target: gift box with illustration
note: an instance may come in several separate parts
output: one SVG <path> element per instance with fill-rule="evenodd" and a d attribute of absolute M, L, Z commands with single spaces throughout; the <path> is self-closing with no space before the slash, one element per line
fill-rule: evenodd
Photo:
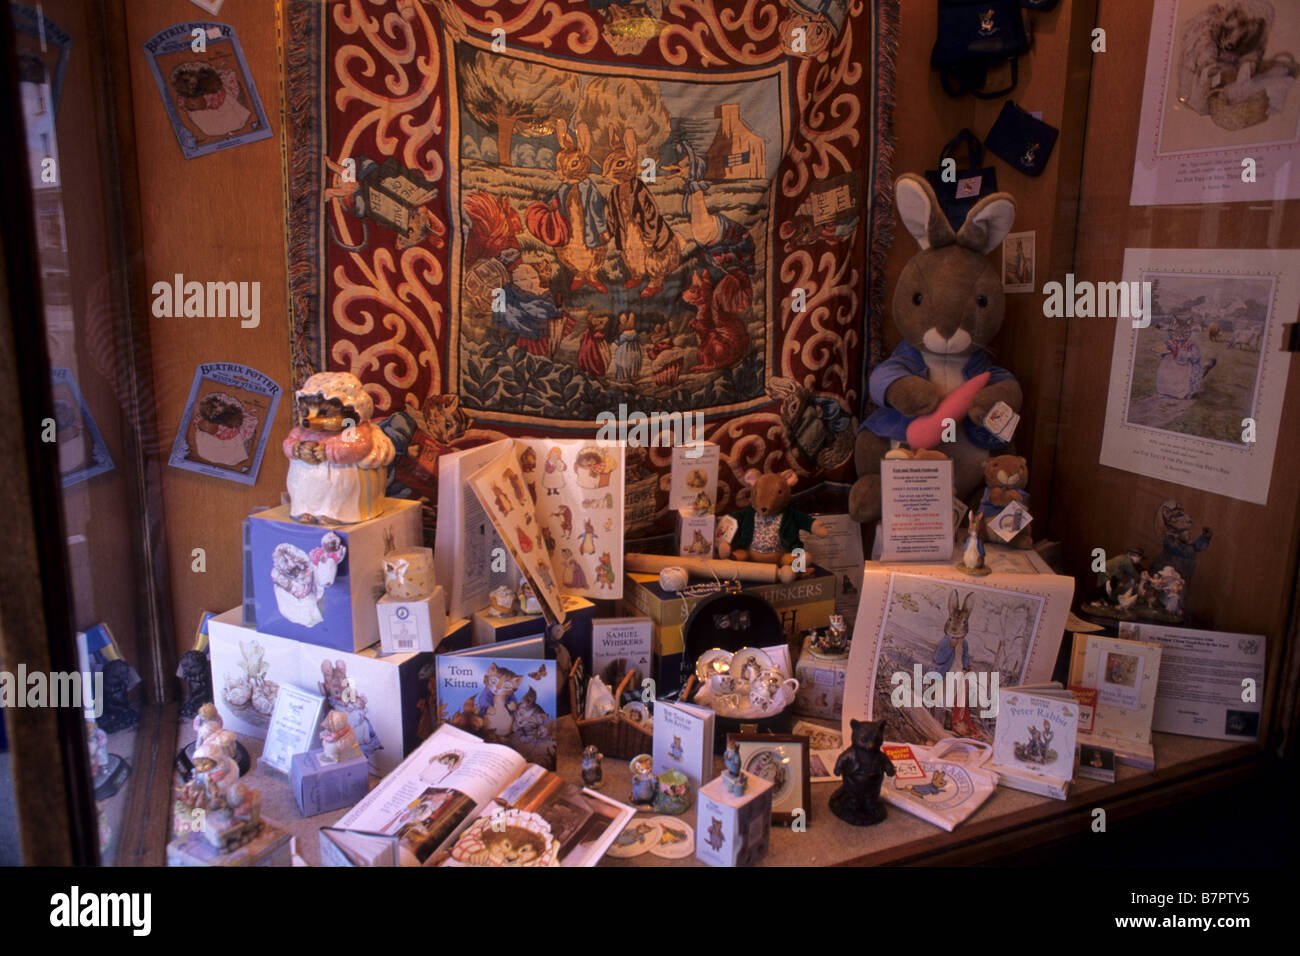
<path fill-rule="evenodd" d="M 700 790 L 697 809 L 696 856 L 702 862 L 715 866 L 742 866 L 755 864 L 766 855 L 770 844 L 773 786 L 772 781 L 741 771 L 746 783 L 744 793 L 738 796 L 728 791 L 724 777 L 717 777 Z"/>
<path fill-rule="evenodd" d="M 382 655 L 378 643 L 355 654 L 266 634 L 241 625 L 238 607 L 209 621 L 214 701 L 227 729 L 264 739 L 280 685 L 287 683 L 325 695 L 329 708 L 344 711 L 373 773 L 384 774 L 394 768 L 434 727 L 432 705 L 428 698 L 434 654 L 428 652 Z"/>
<path fill-rule="evenodd" d="M 804 640 L 803 647 L 796 664 L 795 675 L 799 682 L 794 705 L 795 714 L 803 716 L 839 721 L 842 717 L 843 701 L 848 661 L 848 654 L 838 657 L 824 656 L 809 649 L 810 637 Z"/>
<path fill-rule="evenodd" d="M 248 517 L 248 559 L 246 570 L 251 575 L 257 630 L 264 633 L 345 651 L 357 651 L 380 640 L 376 602 L 384 593 L 383 556 L 390 551 L 421 545 L 421 505 L 416 501 L 389 498 L 378 517 L 348 525 L 303 524 L 290 519 L 287 505 L 254 513 Z"/>
<path fill-rule="evenodd" d="M 684 643 L 682 627 L 696 605 L 721 590 L 715 582 L 693 577 L 685 590 L 671 593 L 660 585 L 656 574 L 628 573 L 619 613 L 630 616 L 641 615 L 650 617 L 653 623 L 654 647 L 654 667 L 652 675 L 660 692 L 665 693 L 681 688 L 680 672 Z M 797 642 L 802 631 L 808 628 L 828 626 L 835 602 L 835 575 L 819 567 L 812 565 L 810 575 L 790 583 L 745 583 L 738 590 L 763 598 L 776 609 L 793 656 L 799 649 Z"/>

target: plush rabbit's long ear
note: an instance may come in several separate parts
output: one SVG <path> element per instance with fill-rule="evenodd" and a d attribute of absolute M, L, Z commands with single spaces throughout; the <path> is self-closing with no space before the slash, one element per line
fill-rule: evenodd
<path fill-rule="evenodd" d="M 1016 212 L 1016 201 L 1010 194 L 999 192 L 983 198 L 972 207 L 956 237 L 957 243 L 985 255 L 998 247 L 1012 228 Z"/>
<path fill-rule="evenodd" d="M 905 227 L 923 249 L 948 245 L 956 241 L 956 236 L 939 206 L 938 201 L 930 185 L 923 177 L 913 173 L 905 173 L 895 182 L 895 201 L 899 216 Z"/>
<path fill-rule="evenodd" d="M 567 125 L 565 120 L 558 117 L 555 121 L 555 130 L 557 141 L 562 148 L 569 148 L 574 144 L 567 132 Z"/>
<path fill-rule="evenodd" d="M 590 130 L 586 122 L 579 122 L 576 127 L 577 139 L 578 148 L 585 154 L 590 152 L 591 142 Z"/>

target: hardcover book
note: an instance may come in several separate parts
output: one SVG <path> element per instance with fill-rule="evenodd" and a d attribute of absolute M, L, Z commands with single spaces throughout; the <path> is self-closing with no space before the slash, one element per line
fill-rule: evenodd
<path fill-rule="evenodd" d="M 634 809 L 588 789 L 581 789 L 507 748 L 482 741 L 453 726 L 442 726 L 333 827 L 321 829 L 322 862 L 332 865 L 595 866 L 635 813 Z"/>
<path fill-rule="evenodd" d="M 653 772 L 657 775 L 668 770 L 679 770 L 688 777 L 692 793 L 698 793 L 702 785 L 713 777 L 714 712 L 708 708 L 660 700 L 655 702 L 653 742 Z"/>
<path fill-rule="evenodd" d="M 1069 684 L 1097 689 L 1092 732 L 1079 734 L 1079 743 L 1115 750 L 1117 760 L 1143 769 L 1154 769 L 1154 754 L 1151 742 L 1151 734 L 1162 649 L 1155 644 L 1079 634 L 1075 636 Z"/>
<path fill-rule="evenodd" d="M 1003 688 L 999 694 L 998 714 L 995 727 L 993 756 L 990 765 L 1003 785 L 1061 799 L 1065 798 L 1073 775 L 1075 744 L 1078 731 L 1079 707 L 1068 691 L 1029 692 L 1022 688 Z"/>
<path fill-rule="evenodd" d="M 601 677 L 609 687 L 617 687 L 623 676 L 630 670 L 636 671 L 631 685 L 639 689 L 642 679 L 650 675 L 652 644 L 652 622 L 648 617 L 596 618 L 592 625 L 592 673 Z"/>
<path fill-rule="evenodd" d="M 558 690 L 556 662 L 545 659 L 543 635 L 436 655 L 437 711 L 439 724 L 449 724 L 489 742 L 509 746 L 529 761 L 553 771 L 556 765 L 556 729 Z"/>

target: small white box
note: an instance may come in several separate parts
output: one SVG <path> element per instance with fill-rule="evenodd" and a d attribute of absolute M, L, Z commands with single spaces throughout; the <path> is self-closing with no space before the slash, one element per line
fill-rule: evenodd
<path fill-rule="evenodd" d="M 442 586 L 435 586 L 432 594 L 421 600 L 408 601 L 396 600 L 386 594 L 377 601 L 376 608 L 382 653 L 388 654 L 434 651 L 446 630 L 445 596 Z"/>
<path fill-rule="evenodd" d="M 741 796 L 735 796 L 728 791 L 723 777 L 715 778 L 700 790 L 697 808 L 696 858 L 713 866 L 739 866 L 750 865 L 762 859 L 769 850 L 772 808 L 772 782 L 742 771 L 747 783 L 745 791 Z"/>

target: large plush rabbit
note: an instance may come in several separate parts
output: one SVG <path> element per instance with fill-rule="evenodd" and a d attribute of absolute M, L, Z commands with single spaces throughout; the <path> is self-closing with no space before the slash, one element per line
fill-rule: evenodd
<path fill-rule="evenodd" d="M 1001 192 L 982 198 L 969 212 L 960 230 L 954 233 L 929 184 L 920 175 L 908 173 L 895 183 L 896 206 L 903 224 L 921 248 L 900 274 L 893 302 L 894 322 L 904 338 L 890 357 L 871 372 L 869 394 L 877 408 L 860 430 L 854 449 L 858 478 L 850 492 L 849 511 L 857 522 L 874 523 L 880 516 L 880 461 L 891 448 L 900 446 L 913 419 L 934 412 L 944 397 L 970 379 L 988 371 L 988 383 L 977 391 L 957 430 L 957 441 L 940 446 L 954 462 L 954 493 L 965 501 L 982 482 L 983 462 L 991 451 L 1007 445 L 982 426 L 984 416 L 1000 400 L 1019 413 L 1023 392 L 1009 371 L 994 367 L 985 349 L 1003 323 L 1004 301 L 999 272 L 986 255 L 998 247 L 1012 227 L 1016 206 L 1012 196 Z"/>
<path fill-rule="evenodd" d="M 665 277 L 681 264 L 681 241 L 663 217 L 649 188 L 640 177 L 637 142 L 631 129 L 626 130 L 621 142 L 615 131 L 610 129 L 611 148 L 602 165 L 602 175 L 616 183 L 610 195 L 610 223 L 613 228 L 615 242 L 629 276 L 624 288 L 632 289 L 646 283 L 640 297 L 649 297 L 660 291 Z"/>

